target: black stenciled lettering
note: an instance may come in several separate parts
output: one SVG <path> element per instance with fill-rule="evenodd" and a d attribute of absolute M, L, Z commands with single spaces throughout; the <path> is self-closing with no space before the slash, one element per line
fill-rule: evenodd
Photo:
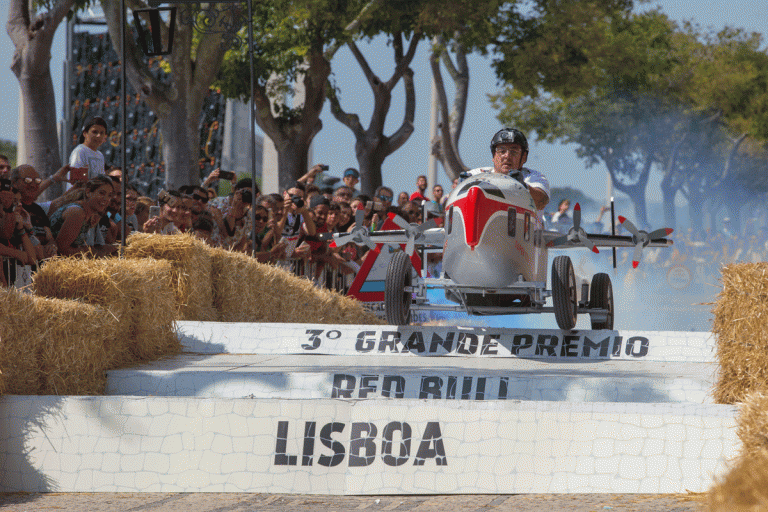
<path fill-rule="evenodd" d="M 393 353 L 398 353 L 397 344 L 400 343 L 400 333 L 396 331 L 383 331 L 381 337 L 378 350 L 380 353 L 384 353 L 388 350 Z M 405 348 L 403 351 L 405 352 Z"/>
<path fill-rule="evenodd" d="M 390 422 L 384 428 L 382 434 L 383 439 L 382 444 L 382 459 L 385 464 L 389 466 L 400 466 L 406 463 L 410 457 L 412 431 L 411 427 L 408 423 L 394 422 Z M 401 440 L 399 444 L 399 455 L 396 457 L 392 455 L 394 432 L 401 432 Z"/>
<path fill-rule="evenodd" d="M 357 422 L 352 423 L 349 459 L 349 467 L 358 467 L 367 466 L 373 463 L 376 453 L 376 447 L 374 440 L 377 435 L 377 427 L 372 423 Z M 364 451 L 364 455 L 360 455 L 360 451 Z"/>
<path fill-rule="evenodd" d="M 554 335 L 540 334 L 537 339 L 535 355 L 543 355 L 546 350 L 548 356 L 557 356 L 556 350 L 558 343 L 558 337 Z M 546 343 L 548 339 L 552 339 L 550 343 Z"/>
<path fill-rule="evenodd" d="M 448 465 L 442 438 L 440 426 L 438 422 L 428 422 L 426 427 L 414 461 L 414 466 L 421 466 L 425 464 L 427 458 L 434 458 L 437 466 L 446 466 Z"/>
<path fill-rule="evenodd" d="M 308 336 L 309 334 L 309 344 L 302 344 L 302 348 L 306 350 L 314 350 L 318 348 L 321 344 L 320 335 L 325 331 L 321 330 L 309 329 L 305 331 Z"/>
<path fill-rule="evenodd" d="M 626 355 L 638 358 L 646 356 L 648 352 L 649 346 L 649 340 L 644 337 L 636 336 L 628 339 L 626 345 L 625 351 Z M 634 350 L 635 345 L 636 341 L 639 341 L 639 347 L 637 351 Z"/>
<path fill-rule="evenodd" d="M 575 335 L 568 335 L 563 338 L 563 343 L 561 349 L 561 357 L 578 357 L 578 342 L 581 336 Z"/>
<path fill-rule="evenodd" d="M 453 376 L 449 376 L 448 379 L 446 391 L 446 399 L 455 399 L 456 395 L 457 385 L 457 377 Z"/>
<path fill-rule="evenodd" d="M 375 346 L 375 331 L 361 331 L 357 336 L 356 351 L 361 352 L 370 352 Z"/>
<path fill-rule="evenodd" d="M 421 381 L 419 398 L 423 399 L 428 398 L 441 399 L 441 389 L 443 385 L 443 379 L 437 376 L 423 376 Z"/>
<path fill-rule="evenodd" d="M 297 465 L 297 455 L 287 455 L 287 440 L 289 425 L 289 421 L 279 421 L 277 431 L 275 453 L 274 465 L 287 466 L 293 466 Z"/>
<path fill-rule="evenodd" d="M 305 424 L 304 441 L 302 459 L 302 466 L 312 466 L 313 462 L 314 447 L 316 426 L 316 422 L 312 421 L 307 421 Z"/>
<path fill-rule="evenodd" d="M 497 334 L 484 335 L 483 342 L 481 352 L 482 355 L 498 355 L 498 340 L 501 336 Z"/>
<path fill-rule="evenodd" d="M 585 336 L 584 339 L 582 353 L 584 357 L 590 357 L 591 350 L 600 348 L 599 357 L 607 357 L 608 353 L 609 346 L 611 338 L 607 337 L 601 341 L 597 343 L 592 342 L 592 340 Z"/>
<path fill-rule="evenodd" d="M 478 400 L 485 400 L 486 377 L 479 377 L 477 380 L 475 399 Z"/>
<path fill-rule="evenodd" d="M 407 351 L 412 352 L 422 353 L 426 351 L 423 335 L 421 331 L 414 331 L 410 336 L 407 341 L 404 350 L 404 352 L 407 348 Z"/>
<path fill-rule="evenodd" d="M 367 398 L 369 394 L 376 392 L 377 388 L 376 384 L 378 383 L 379 377 L 378 375 L 362 375 L 361 379 L 359 391 L 359 398 Z"/>
<path fill-rule="evenodd" d="M 334 377 L 331 398 L 352 398 L 356 383 L 356 379 L 353 375 L 339 374 L 335 374 Z"/>
<path fill-rule="evenodd" d="M 329 448 L 333 451 L 333 456 L 323 455 L 318 456 L 318 463 L 323 466 L 328 467 L 333 467 L 338 465 L 344 460 L 345 454 L 344 445 L 338 441 L 332 440 L 332 434 L 335 432 L 342 433 L 345 427 L 344 423 L 334 422 L 323 426 L 320 433 L 320 440 L 323 445 Z"/>
<path fill-rule="evenodd" d="M 520 334 L 514 336 L 512 341 L 512 345 L 510 349 L 511 355 L 518 355 L 521 350 L 527 349 L 533 346 L 533 336 L 529 334 Z"/>
<path fill-rule="evenodd" d="M 501 400 L 506 399 L 508 394 L 508 382 L 509 378 L 507 377 L 501 377 L 499 381 L 499 387 L 498 398 Z"/>
<path fill-rule="evenodd" d="M 621 356 L 621 346 L 623 338 L 622 336 L 616 336 L 614 339 L 613 343 L 612 352 L 612 356 L 617 357 Z"/>
<path fill-rule="evenodd" d="M 404 398 L 405 382 L 405 378 L 401 376 L 391 375 L 386 375 L 383 379 L 381 394 L 384 397 Z M 393 397 L 392 395 L 392 388 L 395 388 Z"/>
<path fill-rule="evenodd" d="M 473 377 L 469 376 L 464 376 L 463 381 L 461 399 L 463 400 L 467 400 L 471 399 L 471 394 L 473 379 Z"/>
<path fill-rule="evenodd" d="M 441 338 L 438 333 L 434 332 L 432 338 L 429 350 L 430 353 L 435 353 L 438 346 L 442 346 L 446 353 L 450 353 L 452 351 L 454 340 L 456 333 L 453 331 L 448 331 L 446 335 L 445 339 Z"/>
<path fill-rule="evenodd" d="M 479 342 L 478 336 L 474 334 L 470 333 L 459 333 L 458 337 L 457 346 L 457 353 L 464 355 L 471 355 L 476 353 L 478 348 Z"/>

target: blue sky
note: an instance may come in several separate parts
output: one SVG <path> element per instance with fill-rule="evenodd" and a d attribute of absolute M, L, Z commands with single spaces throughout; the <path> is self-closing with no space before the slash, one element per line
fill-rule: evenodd
<path fill-rule="evenodd" d="M 417 98 L 415 131 L 406 144 L 384 162 L 383 181 L 397 192 L 414 190 L 416 175 L 427 174 L 428 165 L 430 98 L 430 73 L 427 58 L 426 45 L 422 44 L 412 66 L 417 89 Z M 499 86 L 486 59 L 470 55 L 470 95 L 465 125 L 459 148 L 465 163 L 471 167 L 490 165 L 489 139 L 500 127 L 486 95 L 498 92 Z M 765 7 L 765 0 L 732 0 L 716 2 L 666 0 L 659 2 L 649 2 L 648 7 L 658 6 L 671 18 L 678 21 L 692 20 L 705 27 L 719 29 L 727 25 L 764 33 L 768 24 L 768 12 Z M 572 147 L 533 142 L 527 166 L 543 171 L 548 177 L 552 186 L 567 186 L 580 189 L 599 201 L 606 197 L 606 171 L 599 167 L 589 169 L 576 156 Z M 326 106 L 323 116 L 324 127 L 315 140 L 314 161 L 330 165 L 330 174 L 339 176 L 346 167 L 357 167 L 354 151 L 354 138 L 350 130 L 335 120 Z M 334 76 L 341 88 L 342 103 L 347 111 L 359 113 L 362 123 L 367 126 L 371 110 L 371 92 L 350 52 L 343 47 L 333 61 Z M 10 68 L 14 48 L 7 34 L 3 33 L 0 38 L 0 86 L 4 92 L 0 110 L 0 139 L 18 140 L 18 83 Z M 371 45 L 361 46 L 372 68 L 386 81 L 392 60 L 391 50 L 380 40 Z M 61 94 L 64 29 L 63 23 L 57 33 L 52 54 L 51 69 L 57 94 L 57 113 L 61 119 Z M 401 85 L 393 101 L 386 133 L 391 134 L 401 124 L 403 112 L 403 94 Z M 654 201 L 659 199 L 657 179 L 649 184 L 648 200 Z M 0 0 L 0 11 L 7 22 L 9 0 Z M 444 187 L 448 186 L 448 179 L 443 175 L 438 180 Z"/>

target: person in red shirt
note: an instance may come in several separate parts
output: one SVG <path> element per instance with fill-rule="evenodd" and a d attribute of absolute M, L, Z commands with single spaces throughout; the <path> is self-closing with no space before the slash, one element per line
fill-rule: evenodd
<path fill-rule="evenodd" d="M 417 179 L 417 188 L 419 189 L 410 196 L 410 201 L 429 201 L 425 194 L 427 186 L 427 179 L 425 175 L 420 175 Z"/>

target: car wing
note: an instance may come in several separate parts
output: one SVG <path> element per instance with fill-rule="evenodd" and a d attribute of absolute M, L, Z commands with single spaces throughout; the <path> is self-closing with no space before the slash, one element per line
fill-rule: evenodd
<path fill-rule="evenodd" d="M 597 247 L 635 247 L 637 243 L 633 236 L 599 234 L 585 233 L 590 241 Z M 584 244 L 580 243 L 578 239 L 565 241 L 556 245 L 548 245 L 553 241 L 564 236 L 563 233 L 555 231 L 543 231 L 543 242 L 551 249 L 566 249 L 578 247 L 584 247 Z M 646 247 L 668 247 L 673 245 L 673 241 L 666 238 L 660 238 L 651 240 Z"/>

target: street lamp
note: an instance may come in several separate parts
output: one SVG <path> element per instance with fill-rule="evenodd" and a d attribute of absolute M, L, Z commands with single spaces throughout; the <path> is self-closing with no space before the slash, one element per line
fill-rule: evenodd
<path fill-rule="evenodd" d="M 141 46 L 145 55 L 152 57 L 170 55 L 172 51 L 175 26 L 176 11 L 176 7 L 166 7 L 162 8 L 138 9 L 133 11 L 133 14 Z M 167 48 L 163 48 L 161 26 L 162 20 L 160 14 L 166 12 L 170 14 L 167 43 Z M 147 20 L 149 27 L 149 33 L 147 34 L 144 27 Z M 146 21 L 142 19 L 146 17 Z"/>

